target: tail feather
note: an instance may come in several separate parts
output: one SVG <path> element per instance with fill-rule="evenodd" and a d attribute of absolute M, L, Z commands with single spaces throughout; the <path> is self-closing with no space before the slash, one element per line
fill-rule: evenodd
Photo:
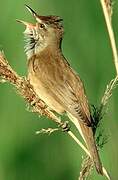
<path fill-rule="evenodd" d="M 96 169 L 99 174 L 103 175 L 102 164 L 100 160 L 100 159 L 96 145 L 95 140 L 93 134 L 92 128 L 85 125 L 80 121 L 78 121 L 78 119 L 74 117 L 69 113 L 68 114 L 68 115 L 71 120 L 75 125 L 79 131 L 86 144 L 89 151 L 92 159 L 93 159 Z"/>

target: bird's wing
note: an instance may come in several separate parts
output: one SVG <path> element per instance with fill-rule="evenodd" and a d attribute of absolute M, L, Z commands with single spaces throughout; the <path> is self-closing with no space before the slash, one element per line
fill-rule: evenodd
<path fill-rule="evenodd" d="M 56 93 L 56 95 L 62 102 L 65 107 L 65 110 L 70 113 L 75 117 L 80 120 L 85 124 L 89 126 L 91 126 L 91 121 L 89 108 L 87 99 L 85 93 L 83 85 L 79 77 L 71 72 L 70 71 L 69 75 L 65 76 L 65 80 L 62 85 L 58 84 L 56 85 L 56 89 L 54 93 Z M 71 77 L 69 79 L 69 76 L 73 76 Z"/>
<path fill-rule="evenodd" d="M 44 80 L 47 85 L 52 93 L 59 99 L 59 103 L 64 107 L 65 111 L 70 113 L 75 117 L 80 120 L 85 124 L 89 126 L 91 126 L 91 121 L 89 108 L 87 99 L 85 93 L 82 81 L 81 80 L 78 75 L 74 72 L 68 64 L 64 64 L 67 66 L 64 68 L 62 68 L 59 66 L 56 71 L 50 72 L 49 71 L 48 79 Z M 50 74 L 53 73 L 52 75 Z M 59 69 L 61 68 L 61 70 Z M 44 79 L 44 76 L 43 77 Z"/>

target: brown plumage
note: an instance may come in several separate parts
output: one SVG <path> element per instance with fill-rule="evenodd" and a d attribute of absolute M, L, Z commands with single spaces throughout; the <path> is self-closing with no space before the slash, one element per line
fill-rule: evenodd
<path fill-rule="evenodd" d="M 62 19 L 57 16 L 40 16 L 35 13 L 31 8 L 27 6 L 27 7 L 33 14 L 37 21 L 36 25 L 32 25 L 26 22 L 22 21 L 26 26 L 25 35 L 26 39 L 26 43 L 25 50 L 27 55 L 28 61 L 28 77 L 36 92 L 39 97 L 54 111 L 60 114 L 66 112 L 68 116 L 72 122 L 78 122 L 78 128 L 85 142 L 93 160 L 95 164 L 96 169 L 98 173 L 103 174 L 101 161 L 100 160 L 95 142 L 91 125 L 91 121 L 90 112 L 87 99 L 85 93 L 83 85 L 81 80 L 77 74 L 70 66 L 66 59 L 64 57 L 61 50 L 61 43 L 63 32 L 63 28 L 61 23 Z"/>

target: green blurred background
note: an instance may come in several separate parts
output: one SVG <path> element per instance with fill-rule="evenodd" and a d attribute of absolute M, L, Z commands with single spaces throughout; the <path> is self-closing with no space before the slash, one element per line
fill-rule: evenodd
<path fill-rule="evenodd" d="M 90 104 L 98 105 L 108 82 L 115 76 L 115 70 L 112 58 L 112 54 L 101 8 L 99 1 L 77 0 L 72 1 L 64 0 L 37 0 L 33 1 L 29 0 L 22 0 L 18 1 L 14 0 L 8 0 L 6 1 L 1 1 L 0 12 L 0 49 L 4 50 L 11 65 L 19 74 L 23 76 L 27 74 L 26 58 L 23 47 L 24 46 L 23 35 L 24 28 L 20 24 L 16 23 L 15 19 L 21 19 L 33 22 L 34 20 L 24 7 L 24 4 L 28 4 L 38 12 L 43 15 L 60 15 L 64 20 L 65 34 L 63 42 L 63 50 L 64 54 L 71 64 L 74 69 L 79 73 L 84 82 Z M 12 86 L 8 84 L 0 84 L 0 180 L 67 180 L 77 180 L 81 164 L 83 152 L 69 136 L 59 132 L 55 133 L 50 136 L 44 135 L 35 135 L 35 131 L 47 127 L 55 127 L 54 123 L 44 117 L 40 117 L 26 110 L 27 108 L 23 99 L 17 94 Z M 101 152 L 101 158 L 105 166 L 110 172 L 114 180 L 118 180 L 118 100 L 118 90 L 116 89 L 110 101 L 108 108 L 108 112 L 104 119 L 103 124 L 106 133 L 109 137 L 109 140 Z M 118 0 L 116 0 L 114 6 L 113 24 L 117 42 L 118 42 Z M 97 175 L 95 171 L 94 172 L 90 179 L 98 180 L 106 179 Z"/>

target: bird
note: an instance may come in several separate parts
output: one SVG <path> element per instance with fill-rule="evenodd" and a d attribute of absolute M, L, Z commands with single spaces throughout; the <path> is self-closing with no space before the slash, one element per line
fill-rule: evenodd
<path fill-rule="evenodd" d="M 20 20 L 17 20 L 24 24 L 26 28 L 24 32 L 25 42 L 25 47 L 24 47 L 28 62 L 28 79 L 34 90 L 39 98 L 43 100 L 49 109 L 61 115 L 64 113 L 66 113 L 68 117 L 77 127 L 85 143 L 93 161 L 96 168 L 97 174 L 103 175 L 102 165 L 98 151 L 92 127 L 92 121 L 89 104 L 86 95 L 83 83 L 79 76 L 71 66 L 63 54 L 61 47 L 64 32 L 64 28 L 62 24 L 63 19 L 61 17 L 53 15 L 40 15 L 27 5 L 26 4 L 26 8 L 28 9 L 35 19 L 36 23 L 31 23 Z"/>

